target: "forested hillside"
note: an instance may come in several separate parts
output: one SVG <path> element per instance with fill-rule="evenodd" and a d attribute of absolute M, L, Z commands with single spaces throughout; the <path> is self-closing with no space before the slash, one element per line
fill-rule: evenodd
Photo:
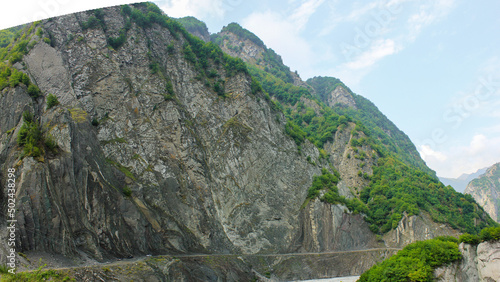
<path fill-rule="evenodd" d="M 249 71 L 275 103 L 277 108 L 284 112 L 287 120 L 286 131 L 295 141 L 300 152 L 301 146 L 306 140 L 316 146 L 320 152 L 320 165 L 328 167 L 334 162 L 325 150 L 325 144 L 333 142 L 335 134 L 348 128 L 348 123 L 355 124 L 355 128 L 351 131 L 352 137 L 349 142 L 355 153 L 352 157 L 366 162 L 361 163 L 358 175 L 366 181 L 366 185 L 355 191 L 355 197 L 343 196 L 339 194 L 335 179 L 336 168 L 328 172 L 324 171 L 313 184 L 309 193 L 309 198 L 319 197 L 321 189 L 327 191 L 321 198 L 325 202 L 346 204 L 352 211 L 365 214 L 373 232 L 382 234 L 396 227 L 403 214 L 416 215 L 423 211 L 428 212 L 435 222 L 447 223 L 458 230 L 474 233 L 493 223 L 491 219 L 472 197 L 455 192 L 451 187 L 445 187 L 437 178 L 434 172 L 425 165 L 411 140 L 380 112 L 374 104 L 365 98 L 354 93 L 337 78 L 327 77 L 315 77 L 307 80 L 305 86 L 294 82 L 294 75 L 275 52 L 269 48 L 254 34 L 235 23 L 226 26 L 217 36 L 211 38 L 220 46 L 229 48 L 246 61 Z M 329 96 L 339 87 L 345 90 L 355 106 L 338 103 L 329 106 Z M 262 51 L 253 59 L 246 59 L 245 42 L 253 42 Z M 363 166 L 372 162 L 372 173 L 362 172 Z M 237 40 L 229 36 L 236 36 Z"/>
<path fill-rule="evenodd" d="M 422 160 L 406 135 L 398 129 L 369 101 L 354 93 L 338 79 L 317 77 L 305 82 L 282 61 L 281 57 L 254 34 L 234 23 L 209 36 L 206 25 L 194 18 L 171 19 L 155 4 L 146 2 L 94 10 L 51 18 L 0 33 L 0 185 L 4 188 L 0 203 L 4 212 L 15 197 L 15 207 L 8 214 L 0 212 L 0 239 L 15 235 L 15 255 L 22 270 L 37 270 L 39 258 L 47 259 L 51 268 L 74 267 L 74 272 L 59 270 L 50 273 L 64 272 L 76 280 L 201 281 L 303 280 L 324 277 L 358 275 L 406 245 L 416 241 L 468 231 L 474 237 L 484 227 L 496 225 L 471 196 L 460 194 L 441 184 Z M 3 264 L 11 250 L 0 244 L 0 257 Z M 112 262 L 131 257 L 126 271 Z M 15 218 L 16 228 L 9 235 L 6 223 Z M 11 276 L 19 281 L 32 274 Z M 92 268 L 78 268 L 86 263 L 97 265 Z"/>

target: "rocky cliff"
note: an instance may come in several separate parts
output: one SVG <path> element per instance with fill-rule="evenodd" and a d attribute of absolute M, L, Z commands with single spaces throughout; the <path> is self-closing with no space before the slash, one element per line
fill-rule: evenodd
<path fill-rule="evenodd" d="M 2 119 L 2 173 L 12 166 L 17 170 L 17 193 L 20 245 L 23 251 L 44 250 L 72 254 L 81 249 L 100 259 L 107 255 L 126 256 L 136 253 L 193 252 L 243 252 L 250 253 L 287 250 L 298 225 L 298 214 L 312 177 L 318 170 L 297 153 L 296 145 L 283 131 L 283 116 L 271 108 L 266 100 L 250 93 L 250 77 L 242 71 L 231 75 L 219 66 L 213 65 L 224 85 L 223 95 L 218 95 L 208 78 L 204 81 L 199 79 L 200 71 L 183 55 L 183 47 L 189 44 L 186 38 L 158 25 L 143 29 L 135 24 L 127 31 L 127 41 L 117 49 L 109 48 L 108 37 L 118 34 L 127 19 L 118 6 L 105 10 L 101 28 L 81 29 L 93 14 L 81 13 L 57 18 L 42 22 L 39 27 L 52 38 L 51 46 L 40 39 L 23 59 L 27 72 L 37 84 L 44 96 L 52 93 L 58 97 L 60 105 L 47 110 L 43 98 L 31 99 L 22 86 L 2 92 L 3 112 L 12 112 Z M 59 146 L 59 153 L 42 160 L 30 157 L 20 158 L 15 138 L 23 122 L 21 115 L 23 110 L 32 111 L 45 133 L 53 136 Z M 172 98 L 165 99 L 167 84 L 175 91 Z M 315 155 L 315 148 L 307 145 L 303 151 Z"/>
<path fill-rule="evenodd" d="M 485 210 L 492 218 L 498 222 L 500 222 L 500 162 L 487 169 L 485 173 L 469 182 L 464 192 L 464 193 L 472 195 L 477 202 L 482 205 Z"/>
<path fill-rule="evenodd" d="M 487 282 L 500 281 L 500 242 L 496 241 L 497 242 L 484 242 L 477 245 L 473 245 L 462 243 L 458 246 L 463 257 L 461 261 L 452 264 L 448 266 L 439 268 L 435 270 L 434 274 L 438 281 L 454 281 L 458 282 L 475 281 L 485 281 Z"/>
<path fill-rule="evenodd" d="M 253 278 L 255 269 L 285 278 L 337 275 L 356 275 L 394 251 L 373 248 L 399 247 L 411 241 L 454 232 L 447 224 L 438 233 L 434 222 L 423 213 L 402 219 L 383 214 L 386 226 L 401 224 L 389 237 L 377 236 L 379 222 L 367 219 L 368 204 L 359 200 L 361 194 L 369 185 L 381 155 L 374 143 L 364 142 L 371 136 L 361 129 L 361 119 L 335 114 L 311 94 L 316 91 L 283 65 L 279 56 L 254 37 L 234 27 L 224 29 L 213 42 L 207 42 L 206 31 L 195 24 L 191 32 L 205 37 L 203 41 L 191 35 L 176 21 L 167 17 L 152 3 L 141 3 L 85 12 L 49 19 L 26 26 L 17 40 L 1 51 L 0 78 L 0 180 L 3 190 L 1 197 L 1 242 L 10 236 L 5 228 L 9 198 L 15 198 L 16 250 L 28 257 L 60 255 L 69 260 L 87 258 L 101 262 L 124 257 L 151 255 L 236 254 L 257 257 L 229 262 L 227 270 L 219 261 L 168 258 L 166 265 L 148 264 L 161 277 L 183 277 L 188 280 L 196 273 L 208 280 Z M 266 92 L 248 67 L 271 72 L 285 80 L 288 88 L 302 95 L 288 111 Z M 326 128 L 321 146 L 299 129 L 308 122 L 297 125 L 290 122 L 289 113 L 307 107 L 312 116 L 328 112 L 333 126 Z M 332 99 L 358 111 L 362 105 L 346 88 L 338 88 L 330 95 Z M 314 178 L 321 174 L 336 180 L 335 186 L 322 188 L 317 198 L 308 193 Z M 324 267 L 335 261 L 343 267 L 356 260 L 357 266 L 348 272 L 334 268 L 312 271 L 317 260 Z M 291 264 L 301 264 L 306 275 L 289 269 Z M 7 182 L 15 177 L 15 194 L 9 192 Z M 257 262 L 275 255 L 266 268 Z M 335 202 L 327 202 L 324 195 L 336 195 Z M 340 259 L 338 251 L 345 252 L 349 260 Z M 2 244 L 1 253 L 5 256 L 9 251 Z M 426 166 L 420 159 L 415 159 L 419 166 Z M 237 60 L 222 51 L 241 57 Z"/>

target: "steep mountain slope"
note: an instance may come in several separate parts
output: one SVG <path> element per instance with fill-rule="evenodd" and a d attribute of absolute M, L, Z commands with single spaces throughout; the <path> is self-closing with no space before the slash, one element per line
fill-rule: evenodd
<path fill-rule="evenodd" d="M 498 222 L 500 222 L 500 162 L 486 169 L 485 173 L 469 182 L 466 188 L 464 193 L 469 194 L 477 201 L 492 218 Z"/>
<path fill-rule="evenodd" d="M 139 4 L 65 16 L 37 23 L 21 37 L 30 46 L 22 60 L 3 68 L 25 70 L 33 82 L 38 84 L 41 97 L 30 97 L 25 83 L 6 87 L 2 93 L 1 146 L 2 184 L 6 183 L 6 170 L 11 167 L 17 170 L 17 217 L 19 224 L 19 251 L 40 250 L 69 254 L 82 250 L 99 260 L 110 255 L 121 257 L 139 253 L 192 252 L 247 252 L 283 251 L 287 249 L 298 227 L 298 212 L 303 202 L 313 175 L 319 173 L 319 169 L 305 161 L 297 152 L 295 142 L 284 133 L 284 116 L 271 108 L 262 94 L 251 90 L 251 78 L 238 60 L 225 56 L 214 44 L 206 44 L 186 33 L 176 22 L 162 16 L 153 4 Z M 23 124 L 22 113 L 26 110 L 33 113 L 35 122 L 45 136 L 52 136 L 58 145 L 57 154 L 50 153 L 40 142 L 35 143 L 41 154 L 27 151 L 24 157 L 20 155 L 16 139 Z M 44 98 L 50 93 L 57 95 L 60 105 L 47 109 Z M 318 154 L 315 148 L 305 146 L 304 151 L 311 155 Z M 111 48 L 109 43 L 123 35 L 125 39 Z"/>
<path fill-rule="evenodd" d="M 470 181 L 480 176 L 486 172 L 487 168 L 483 168 L 485 169 L 480 169 L 474 173 L 468 174 L 464 174 L 460 175 L 458 178 L 451 178 L 439 177 L 440 180 L 443 184 L 452 186 L 457 192 L 465 193 L 464 192 L 465 190 Z"/>
<path fill-rule="evenodd" d="M 314 144 L 320 152 L 320 157 L 338 170 L 340 182 L 330 184 L 338 187 L 322 190 L 329 184 L 327 179 L 312 189 L 316 190 L 308 194 L 310 199 L 319 198 L 323 201 L 333 204 L 344 203 L 351 211 L 364 213 L 372 231 L 376 233 L 383 234 L 397 227 L 401 219 L 408 215 L 416 215 L 423 211 L 428 212 L 433 221 L 447 223 L 456 228 L 476 232 L 486 225 L 474 223 L 472 218 L 491 223 L 482 209 L 470 197 L 463 200 L 463 196 L 446 187 L 439 182 L 434 172 L 427 167 L 408 137 L 391 122 L 368 100 L 351 92 L 340 80 L 333 78 L 317 77 L 304 82 L 284 65 L 279 57 L 252 33 L 233 22 L 212 38 L 223 50 L 244 60 L 247 64 L 251 73 L 273 100 L 277 107 L 283 109 L 287 118 L 287 131 L 295 140 L 299 148 L 307 140 Z M 439 197 L 446 197 L 450 201 L 439 201 Z M 473 212 L 468 214 L 461 212 L 465 209 Z"/>
<path fill-rule="evenodd" d="M 281 271 L 294 278 L 279 254 L 330 252 L 360 250 L 360 253 L 345 255 L 359 262 L 357 271 L 362 271 L 393 251 L 372 248 L 403 245 L 415 240 L 459 232 L 453 228 L 473 232 L 492 221 L 473 200 L 444 187 L 437 180 L 396 150 L 405 146 L 389 138 L 393 132 L 372 134 L 376 128 L 363 122 L 363 115 L 332 108 L 319 99 L 315 90 L 284 66 L 279 56 L 264 45 L 256 36 L 234 24 L 211 38 L 218 43 L 204 41 L 188 33 L 179 22 L 164 15 L 153 3 L 140 3 L 79 13 L 46 20 L 26 26 L 0 53 L 0 184 L 4 187 L 1 196 L 1 240 L 8 239 L 7 219 L 16 219 L 16 251 L 29 256 L 35 253 L 62 255 L 66 258 L 89 257 L 98 261 L 129 256 L 202 253 L 256 255 L 255 263 L 233 257 L 227 264 L 234 272 L 224 270 L 224 265 L 206 260 L 182 263 L 170 257 L 160 272 L 156 264 L 149 264 L 161 277 L 173 278 L 166 273 L 188 272 L 215 280 L 235 276 L 250 280 L 259 261 L 271 254 L 278 256 L 258 271 L 268 271 L 271 265 L 281 265 Z M 307 270 L 325 257 L 319 255 L 313 258 L 299 256 L 285 261 Z M 185 25 L 199 26 L 193 18 L 181 21 Z M 15 213 L 7 212 L 11 199 L 15 200 Z M 9 179 L 15 179 L 15 193 L 9 190 Z M 237 60 L 222 51 L 243 58 Z M 9 252 L 1 246 L 2 257 Z M 344 273 L 334 269 L 324 273 Z M 359 255 L 374 250 L 364 258 Z"/>
<path fill-rule="evenodd" d="M 307 80 L 307 83 L 313 87 L 321 100 L 340 114 L 344 114 L 354 118 L 362 122 L 366 127 L 370 128 L 372 134 L 399 156 L 407 163 L 435 177 L 435 172 L 429 169 L 421 158 L 416 148 L 407 135 L 396 127 L 372 102 L 365 98 L 354 93 L 338 79 L 330 77 L 315 77 Z"/>

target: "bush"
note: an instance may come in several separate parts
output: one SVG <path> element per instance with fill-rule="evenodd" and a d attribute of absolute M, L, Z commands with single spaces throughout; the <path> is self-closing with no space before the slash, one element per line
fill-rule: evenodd
<path fill-rule="evenodd" d="M 477 235 L 472 235 L 467 233 L 460 235 L 459 240 L 459 242 L 462 242 L 475 245 L 485 241 L 495 241 L 500 240 L 500 226 L 495 226 L 497 227 L 489 227 L 485 228 L 480 231 L 479 236 Z"/>
<path fill-rule="evenodd" d="M 121 8 L 121 12 L 123 15 L 127 15 L 130 16 L 132 12 L 132 10 L 130 6 L 126 5 L 122 5 Z"/>
<path fill-rule="evenodd" d="M 125 31 L 121 31 L 119 36 L 115 38 L 113 37 L 108 38 L 108 43 L 112 48 L 116 50 L 120 48 L 125 42 L 127 38 L 126 36 L 126 32 Z"/>
<path fill-rule="evenodd" d="M 225 93 L 224 86 L 223 82 L 217 81 L 214 85 L 213 90 L 218 94 L 216 95 L 223 96 L 224 96 Z"/>
<path fill-rule="evenodd" d="M 478 244 L 480 241 L 479 237 L 477 235 L 473 235 L 466 233 L 459 236 L 459 241 L 462 242 L 469 244 Z"/>
<path fill-rule="evenodd" d="M 132 191 L 130 187 L 126 186 L 125 187 L 124 186 L 122 190 L 123 194 L 127 197 L 130 197 L 132 195 Z"/>
<path fill-rule="evenodd" d="M 101 21 L 95 16 L 90 16 L 88 20 L 87 21 L 82 23 L 81 26 L 83 30 L 92 29 L 96 28 L 101 25 Z"/>
<path fill-rule="evenodd" d="M 150 63 L 149 67 L 151 71 L 151 74 L 155 74 L 158 73 L 159 69 L 159 64 L 156 62 L 152 62 L 154 63 Z"/>
<path fill-rule="evenodd" d="M 173 87 L 173 83 L 172 85 L 171 81 L 167 81 L 166 88 L 167 89 L 165 89 L 167 93 L 165 94 L 164 95 L 165 100 L 173 100 L 175 96 L 175 93 Z"/>
<path fill-rule="evenodd" d="M 30 112 L 26 111 L 23 114 L 23 118 L 24 122 L 20 130 L 18 135 L 17 140 L 18 145 L 23 147 L 23 156 L 30 156 L 37 157 L 41 155 L 41 151 L 38 145 L 42 139 L 42 135 L 38 125 L 33 119 L 33 115 Z"/>
<path fill-rule="evenodd" d="M 47 99 L 46 97 L 47 109 L 49 109 L 59 104 L 58 97 L 52 94 L 48 94 Z"/>
<path fill-rule="evenodd" d="M 500 227 L 489 227 L 491 228 L 486 228 L 480 231 L 480 239 L 483 241 L 491 241 L 500 240 Z"/>
<path fill-rule="evenodd" d="M 432 281 L 433 273 L 434 269 L 446 264 L 460 259 L 461 255 L 455 238 L 439 237 L 439 238 L 423 241 L 416 242 L 409 245 L 395 255 L 375 265 L 365 273 L 363 273 L 358 281 Z"/>
<path fill-rule="evenodd" d="M 41 131 L 39 124 L 35 120 L 33 114 L 26 110 L 23 114 L 23 124 L 20 129 L 19 133 L 17 137 L 17 142 L 19 146 L 23 148 L 23 152 L 22 157 L 31 156 L 35 158 L 41 156 L 44 152 L 43 148 L 44 146 L 56 154 L 58 145 L 54 139 L 49 133 L 45 139 Z"/>
<path fill-rule="evenodd" d="M 33 98 L 35 98 L 39 97 L 41 92 L 39 88 L 36 85 L 32 84 L 28 86 L 28 90 L 27 90 L 29 95 Z"/>
<path fill-rule="evenodd" d="M 45 146 L 52 152 L 56 154 L 58 145 L 53 136 L 49 135 L 47 136 L 46 137 L 44 142 Z"/>
<path fill-rule="evenodd" d="M 32 113 L 28 111 L 24 111 L 22 116 L 25 123 L 29 123 L 33 122 L 33 115 Z"/>

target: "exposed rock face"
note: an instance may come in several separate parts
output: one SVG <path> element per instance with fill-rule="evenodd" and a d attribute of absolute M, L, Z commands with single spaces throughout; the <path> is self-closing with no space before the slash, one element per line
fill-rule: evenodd
<path fill-rule="evenodd" d="M 472 195 L 474 198 L 495 221 L 500 222 L 500 162 L 487 169 L 487 170 L 484 174 L 477 178 L 472 180 L 467 186 L 464 193 Z"/>
<path fill-rule="evenodd" d="M 176 20 L 180 21 L 189 33 L 190 32 L 192 35 L 196 36 L 206 42 L 210 42 L 210 34 L 207 27 L 205 23 L 193 17 L 190 16 L 182 18 Z"/>
<path fill-rule="evenodd" d="M 327 101 L 328 105 L 333 106 L 337 104 L 340 104 L 347 107 L 351 107 L 355 109 L 357 109 L 356 104 L 352 96 L 345 88 L 341 86 L 337 86 L 330 94 L 327 98 Z"/>
<path fill-rule="evenodd" d="M 253 63 L 263 59 L 264 47 L 257 44 L 248 39 L 242 41 L 239 37 L 231 32 L 223 31 L 219 33 L 219 37 L 225 38 L 222 42 L 221 48 L 225 51 L 224 52 L 232 56 L 240 58 L 246 62 Z"/>
<path fill-rule="evenodd" d="M 476 246 L 462 243 L 459 246 L 463 259 L 448 266 L 439 268 L 435 270 L 434 274 L 438 281 L 453 281 L 457 282 L 476 281 L 484 281 L 489 282 L 500 281 L 500 242 L 483 242 Z"/>
<path fill-rule="evenodd" d="M 212 89 L 196 79 L 199 71 L 185 60 L 181 50 L 185 39 L 176 39 L 167 29 L 156 26 L 144 30 L 134 25 L 128 32 L 129 39 L 116 51 L 108 48 L 105 32 L 101 28 L 82 30 L 79 23 L 90 18 L 86 12 L 43 21 L 43 29 L 52 35 L 54 48 L 43 42 L 38 43 L 24 59 L 30 75 L 45 95 L 52 93 L 58 97 L 61 105 L 46 111 L 43 104 L 34 104 L 21 86 L 2 94 L 1 138 L 2 142 L 1 160 L 3 173 L 10 167 L 17 167 L 18 191 L 19 251 L 41 250 L 69 254 L 83 250 L 97 259 L 102 259 L 108 255 L 125 256 L 136 253 L 195 252 L 273 252 L 287 250 L 299 228 L 299 210 L 314 174 L 319 174 L 319 169 L 305 161 L 297 152 L 296 143 L 283 132 L 284 118 L 273 111 L 265 100 L 250 94 L 250 77 L 244 74 L 224 77 L 224 70 L 218 70 L 225 80 L 226 99 L 220 98 Z M 35 113 L 46 132 L 53 135 L 60 148 L 60 153 L 42 162 L 29 157 L 19 162 L 15 141 L 22 122 L 21 115 L 26 108 Z M 106 33 L 115 34 L 125 23 L 119 7 L 105 9 Z M 172 83 L 176 99 L 164 100 L 167 79 L 150 71 L 151 59 L 161 64 L 163 74 Z M 302 151 L 309 155 L 318 155 L 317 149 L 307 144 Z M 167 49 L 167 44 L 173 44 L 177 50 L 171 55 Z M 133 192 L 130 197 L 124 196 L 121 191 L 128 188 Z M 91 120 L 99 121 L 99 126 L 92 126 Z"/>
<path fill-rule="evenodd" d="M 374 248 L 380 246 L 377 242 L 375 234 L 370 231 L 369 226 L 360 214 L 354 215 L 345 212 L 345 207 L 338 205 L 332 205 L 320 201 L 316 199 L 307 204 L 301 213 L 301 220 L 302 228 L 301 233 L 297 236 L 298 242 L 296 243 L 299 248 L 292 251 L 307 252 L 323 252 L 345 250 L 354 250 Z"/>
<path fill-rule="evenodd" d="M 401 248 L 413 242 L 431 239 L 440 236 L 458 236 L 459 232 L 451 228 L 445 224 L 441 224 L 433 222 L 428 214 L 423 211 L 420 216 L 408 216 L 405 214 L 396 228 L 390 231 L 383 236 L 383 238 L 387 246 L 393 247 L 397 248 L 397 247 Z"/>
<path fill-rule="evenodd" d="M 264 59 L 265 53 L 270 52 L 278 57 L 277 60 L 281 61 L 281 57 L 270 50 L 261 42 L 257 43 L 247 38 L 243 38 L 231 32 L 224 29 L 217 34 L 222 39 L 220 46 L 224 52 L 232 56 L 240 58 L 244 61 L 251 64 L 257 65 L 262 68 L 271 67 Z M 311 90 L 313 89 L 300 78 L 298 74 L 290 71 L 289 74 L 292 80 L 292 84 L 310 89 Z"/>
<path fill-rule="evenodd" d="M 118 6 L 102 10 L 102 27 L 82 28 L 91 17 L 90 11 L 41 21 L 42 33 L 50 35 L 51 45 L 39 40 L 15 67 L 25 72 L 41 90 L 44 97 L 32 99 L 23 85 L 3 90 L 0 97 L 0 183 L 4 189 L 0 199 L 3 212 L 6 205 L 6 173 L 8 168 L 16 168 L 17 237 L 16 251 L 27 253 L 33 251 L 59 254 L 69 257 L 84 254 L 100 261 L 134 255 L 191 253 L 244 254 L 276 254 L 359 250 L 344 260 L 339 257 L 307 259 L 301 271 L 307 275 L 285 268 L 302 258 L 277 257 L 273 265 L 280 266 L 281 276 L 291 280 L 295 275 L 310 278 L 319 271 L 315 262 L 323 267 L 333 260 L 343 267 L 357 264 L 350 270 L 326 269 L 320 275 L 356 275 L 392 252 L 373 252 L 364 259 L 361 250 L 378 247 L 382 244 L 361 215 L 348 212 L 344 206 L 324 203 L 317 199 L 306 203 L 306 196 L 314 175 L 321 174 L 321 167 L 305 159 L 319 160 L 319 150 L 307 140 L 301 144 L 301 154 L 293 139 L 285 133 L 286 119 L 263 94 L 252 91 L 252 77 L 242 71 L 230 75 L 223 65 L 211 61 L 209 66 L 223 86 L 223 94 L 214 89 L 215 78 L 209 78 L 186 57 L 187 37 L 156 24 L 143 28 L 132 22 L 123 45 L 114 49 L 109 46 L 109 37 L 119 37 L 127 21 Z M 330 162 L 323 160 L 325 167 L 331 165 L 340 172 L 339 193 L 346 198 L 355 197 L 367 183 L 377 156 L 367 145 L 351 146 L 352 138 L 362 138 L 364 133 L 355 133 L 355 124 L 347 122 L 336 131 L 333 140 L 324 146 Z M 253 277 L 250 266 L 237 261 L 232 263 L 229 269 L 207 266 L 210 262 L 169 259 L 166 265 L 149 267 L 160 274 L 154 277 L 191 280 L 196 276 L 216 280 L 221 277 L 236 281 Z M 32 111 L 45 136 L 52 136 L 58 145 L 58 154 L 48 153 L 39 158 L 22 157 L 16 139 L 23 123 L 22 112 Z M 439 230 L 426 216 L 403 218 L 399 228 L 385 237 L 388 246 L 402 246 L 413 241 L 451 233 Z M 235 54 L 248 61 L 257 61 L 265 50 L 250 40 L 241 43 L 241 51 Z M 356 106 L 346 89 L 341 87 L 332 92 L 331 103 L 342 103 L 352 107 Z M 49 93 L 56 95 L 60 104 L 47 110 L 45 99 Z M 294 85 L 306 85 L 300 78 L 292 73 Z M 226 40 L 237 42 L 237 36 L 228 32 Z M 0 240 L 6 240 L 5 228 L 1 228 Z M 222 48 L 231 54 L 231 49 L 226 43 Z"/>
<path fill-rule="evenodd" d="M 344 130 L 337 131 L 333 142 L 325 144 L 325 151 L 331 155 L 334 166 L 338 169 L 341 176 L 341 180 L 338 185 L 340 194 L 348 198 L 351 198 L 359 193 L 369 182 L 363 175 L 372 175 L 373 173 L 372 167 L 375 163 L 374 154 L 369 146 L 364 145 L 356 148 L 351 145 L 351 140 L 360 138 L 364 136 L 363 132 L 358 132 L 354 137 L 353 132 L 355 127 L 352 123 Z"/>

